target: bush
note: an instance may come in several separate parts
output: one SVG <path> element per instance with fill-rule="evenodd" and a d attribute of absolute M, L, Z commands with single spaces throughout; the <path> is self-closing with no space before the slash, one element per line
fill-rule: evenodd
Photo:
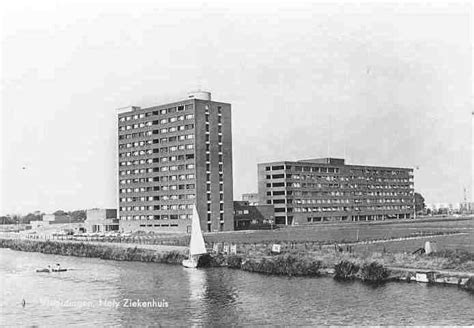
<path fill-rule="evenodd" d="M 215 267 L 221 267 L 226 266 L 226 258 L 225 256 L 221 254 L 216 254 L 218 255 L 211 256 L 210 266 Z"/>
<path fill-rule="evenodd" d="M 242 257 L 241 257 L 237 255 L 231 255 L 227 257 L 227 266 L 230 268 L 235 268 L 240 269 L 242 264 Z"/>
<path fill-rule="evenodd" d="M 172 251 L 165 253 L 161 256 L 161 261 L 159 261 L 163 263 L 174 264 L 181 264 L 182 261 L 186 258 L 185 255 L 177 251 Z"/>
<path fill-rule="evenodd" d="M 343 260 L 336 264 L 334 268 L 335 270 L 335 274 L 334 278 L 337 279 L 347 280 L 348 279 L 354 279 L 359 271 L 360 267 L 356 264 L 349 261 Z"/>
<path fill-rule="evenodd" d="M 209 267 L 211 266 L 212 258 L 210 254 L 204 254 L 200 256 L 198 260 L 198 267 Z"/>
<path fill-rule="evenodd" d="M 81 243 L 65 243 L 53 241 L 36 241 L 14 240 L 8 240 L 0 239 L 0 247 L 9 248 L 20 251 L 39 252 L 47 254 L 54 254 L 83 257 L 92 257 L 110 260 L 131 261 L 152 262 L 174 264 L 180 264 L 185 257 L 185 255 L 177 251 L 172 251 L 164 253 L 158 253 L 152 250 L 137 248 L 121 248 L 113 246 L 103 245 L 100 246 L 91 244 Z"/>
<path fill-rule="evenodd" d="M 284 254 L 269 258 L 262 258 L 260 261 L 252 259 L 247 259 L 241 263 L 241 268 L 245 271 L 279 275 L 296 276 L 317 276 L 321 267 L 321 262 L 308 257 L 297 256 L 292 254 Z"/>
<path fill-rule="evenodd" d="M 363 265 L 360 271 L 360 276 L 363 281 L 376 283 L 385 281 L 388 279 L 389 275 L 389 271 L 382 265 L 376 262 L 370 262 L 372 263 L 367 263 Z"/>
<path fill-rule="evenodd" d="M 474 277 L 470 277 L 467 281 L 465 285 L 464 286 L 464 287 L 466 290 L 474 292 Z"/>

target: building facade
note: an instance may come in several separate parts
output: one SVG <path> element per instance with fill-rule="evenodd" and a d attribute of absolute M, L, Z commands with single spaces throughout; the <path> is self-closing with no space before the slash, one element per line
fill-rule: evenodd
<path fill-rule="evenodd" d="M 121 231 L 149 231 L 190 232 L 192 207 L 195 203 L 201 222 L 202 231 L 221 231 L 233 229 L 232 137 L 231 130 L 231 104 L 211 101 L 210 92 L 191 93 L 188 99 L 172 103 L 147 108 L 131 107 L 119 110 L 118 118 L 119 188 L 119 219 Z"/>
<path fill-rule="evenodd" d="M 96 208 L 94 209 L 88 209 L 86 212 L 86 219 L 84 223 L 87 232 L 96 233 L 102 233 L 115 231 L 119 231 L 119 223 L 117 217 L 117 209 L 100 209 Z"/>
<path fill-rule="evenodd" d="M 247 201 L 234 201 L 234 230 L 261 229 L 267 229 L 271 228 L 274 221 L 274 214 L 275 214 L 273 205 L 252 205 Z"/>
<path fill-rule="evenodd" d="M 346 165 L 344 159 L 328 158 L 297 161 L 286 161 L 258 164 L 258 182 L 259 198 L 262 204 L 272 204 L 275 208 L 275 223 L 281 225 L 294 225 L 330 221 L 346 221 L 379 220 L 400 218 L 412 218 L 414 209 L 413 169 L 404 168 Z"/>

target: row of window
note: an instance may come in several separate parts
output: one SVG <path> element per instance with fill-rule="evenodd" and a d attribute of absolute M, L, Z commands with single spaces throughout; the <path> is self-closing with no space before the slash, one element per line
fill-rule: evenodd
<path fill-rule="evenodd" d="M 151 117 L 152 116 L 169 114 L 177 112 L 179 112 L 187 110 L 191 110 L 193 107 L 192 103 L 187 105 L 183 105 L 175 107 L 166 108 L 159 110 L 149 111 L 149 112 L 131 115 L 120 117 L 119 120 L 121 122 L 140 119 L 147 117 Z"/>
<path fill-rule="evenodd" d="M 297 172 L 310 172 L 329 173 L 339 173 L 339 168 L 327 167 L 306 167 L 296 166 L 292 169 Z M 275 171 L 284 170 L 285 166 L 283 165 L 278 165 L 274 166 L 268 166 L 264 169 L 267 171 Z M 287 165 L 286 164 L 286 170 L 291 170 L 293 166 Z"/>
<path fill-rule="evenodd" d="M 178 227 L 178 224 L 166 223 L 164 224 L 140 224 L 140 227 Z"/>
<path fill-rule="evenodd" d="M 410 192 L 397 190 L 398 191 L 365 191 L 367 190 L 361 191 L 302 191 L 294 191 L 288 190 L 287 193 L 288 196 L 303 196 L 316 197 L 339 196 L 391 196 L 395 197 L 400 196 L 410 196 L 411 194 Z M 271 191 L 267 195 L 271 196 Z"/>
<path fill-rule="evenodd" d="M 267 188 L 278 187 L 285 187 L 302 188 L 337 188 L 341 185 L 337 184 L 330 184 L 312 183 L 308 183 L 290 182 L 286 183 L 282 182 L 277 182 L 279 183 L 267 183 L 266 186 Z M 353 187 L 348 187 L 351 188 Z"/>
<path fill-rule="evenodd" d="M 158 162 L 160 160 L 157 158 L 153 159 L 144 159 L 132 161 L 129 161 L 119 162 L 119 166 L 128 166 L 144 164 L 150 164 Z M 190 169 L 194 169 L 194 164 L 188 164 L 184 165 L 166 166 L 164 166 L 160 167 L 160 172 L 172 171 Z"/>
<path fill-rule="evenodd" d="M 332 212 L 341 211 L 349 212 L 356 211 L 364 211 L 371 210 L 375 211 L 386 210 L 407 210 L 412 208 L 409 206 L 403 205 L 397 206 L 399 205 L 387 205 L 383 206 L 376 206 L 354 207 L 351 208 L 347 207 L 300 207 L 294 208 L 294 212 L 329 212 L 334 211 Z M 277 209 L 274 210 L 277 212 Z"/>
<path fill-rule="evenodd" d="M 127 202 L 131 200 L 128 199 L 139 199 L 141 202 L 143 198 L 144 199 L 149 201 L 162 200 L 166 201 L 171 200 L 195 200 L 195 194 L 191 193 L 187 194 L 177 194 L 154 196 L 149 196 L 149 195 L 137 197 L 131 197 L 123 198 L 125 197 L 120 198 L 120 202 L 123 202 L 125 198 Z M 120 194 L 139 193 L 148 193 L 152 191 L 158 191 L 160 187 L 156 186 L 152 187 L 128 188 L 124 188 L 120 189 Z"/>
<path fill-rule="evenodd" d="M 119 191 L 120 194 L 135 193 L 142 193 L 146 192 L 159 191 L 161 187 L 157 186 L 152 186 L 154 187 L 145 187 L 125 188 L 120 188 Z M 179 195 L 185 197 L 187 198 L 185 199 L 194 199 L 196 195 L 192 194 L 182 194 L 184 195 Z"/>
<path fill-rule="evenodd" d="M 320 217 L 307 217 L 307 222 L 309 223 L 313 222 L 332 221 L 341 221 L 348 220 L 349 216 L 326 216 L 328 217 L 322 216 L 323 217 L 319 216 Z M 353 221 L 360 220 L 380 220 L 384 218 L 384 215 L 369 215 L 365 216 L 353 216 L 352 219 Z M 389 218 L 409 218 L 411 214 L 395 214 L 395 217 L 387 216 Z"/>
<path fill-rule="evenodd" d="M 122 203 L 127 202 L 145 202 L 158 201 L 160 200 L 165 201 L 182 200 L 187 199 L 191 200 L 195 198 L 195 194 L 172 194 L 172 195 L 150 196 L 128 197 L 124 197 L 120 198 L 120 202 Z"/>
<path fill-rule="evenodd" d="M 186 136 L 180 135 L 182 136 L 173 136 L 150 140 L 143 140 L 138 142 L 119 144 L 119 149 L 126 149 L 136 147 L 143 147 L 148 146 L 154 144 L 161 144 L 174 142 L 178 141 L 182 141 L 188 139 L 193 139 L 193 137 Z M 176 145 L 179 146 L 185 146 L 183 145 Z"/>
<path fill-rule="evenodd" d="M 147 155 L 155 153 L 164 152 L 172 152 L 186 150 L 190 150 L 194 149 L 194 145 L 192 144 L 188 144 L 184 145 L 178 145 L 174 146 L 157 148 L 137 151 L 120 153 L 118 158 L 129 157 L 140 156 Z"/>
<path fill-rule="evenodd" d="M 180 161 L 185 161 L 194 160 L 195 156 L 194 153 L 190 153 L 192 154 L 185 154 L 172 156 L 160 157 L 156 157 L 151 159 L 150 163 L 164 163 Z M 158 168 L 156 168 L 155 172 L 158 172 Z"/>
<path fill-rule="evenodd" d="M 348 219 L 348 216 L 330 216 L 328 217 L 308 217 L 307 220 L 308 223 L 314 222 L 329 221 L 343 221 Z"/>
<path fill-rule="evenodd" d="M 352 200 L 348 199 L 293 199 L 284 200 L 286 199 L 281 199 L 267 200 L 267 204 L 297 204 L 295 205 L 304 204 L 340 204 L 338 203 L 344 204 L 344 203 L 348 204 L 352 202 L 357 204 L 364 203 L 405 203 L 411 203 L 413 199 L 400 199 L 378 199 L 374 200 L 368 199 L 356 199 Z"/>
<path fill-rule="evenodd" d="M 165 214 L 166 215 L 136 215 L 120 216 L 120 219 L 129 221 L 132 220 L 167 220 L 188 219 L 192 219 L 192 214 L 173 214 L 169 215 Z M 170 224 L 170 226 L 177 226 L 177 224 Z M 167 226 L 162 224 L 161 226 Z M 143 226 L 145 225 L 141 225 L 139 226 Z"/>
<path fill-rule="evenodd" d="M 166 128 L 159 130 L 151 130 L 143 132 L 139 132 L 128 134 L 121 135 L 119 136 L 119 140 L 129 139 L 140 138 L 151 136 L 153 135 L 169 133 L 178 131 L 182 131 L 191 129 L 195 128 L 194 127 L 193 123 L 189 125 L 185 125 L 177 127 Z M 189 135 L 183 135 L 177 136 L 177 140 L 180 140 L 193 139 L 195 135 L 191 134 Z"/>
<path fill-rule="evenodd" d="M 192 220 L 192 214 L 164 214 L 162 215 L 123 215 L 119 218 L 126 221 L 135 220 L 170 220 L 185 219 Z M 221 232 L 223 229 L 223 213 L 220 213 L 219 217 L 221 226 Z M 154 227 L 161 226 L 179 226 L 176 224 L 166 224 L 156 225 L 155 223 Z M 211 232 L 210 226 L 210 222 L 211 218 L 208 215 L 208 231 Z M 147 226 L 143 224 L 139 226 Z M 149 227 L 153 225 L 148 224 Z"/>
<path fill-rule="evenodd" d="M 286 193 L 283 191 L 267 191 L 266 195 L 269 196 L 304 196 L 329 196 L 327 195 L 336 196 L 396 196 L 412 196 L 412 191 L 399 191 L 401 190 L 393 191 L 374 192 L 370 191 L 355 191 L 357 192 L 351 191 L 302 191 L 296 190 L 298 191 L 287 190 Z"/>
<path fill-rule="evenodd" d="M 134 175 L 150 173 L 156 172 L 160 169 L 158 168 L 141 168 L 143 169 L 127 170 L 120 171 L 120 176 L 129 175 Z M 179 174 L 181 175 L 177 175 L 165 176 L 161 177 L 160 181 L 174 181 L 181 180 L 179 181 L 194 179 L 194 174 Z M 145 182 L 150 182 L 148 181 L 142 181 Z"/>
<path fill-rule="evenodd" d="M 119 131 L 123 131 L 141 128 L 148 126 L 156 125 L 161 124 L 165 124 L 177 122 L 186 120 L 190 120 L 194 119 L 194 114 L 186 114 L 188 115 L 172 116 L 174 117 L 165 118 L 158 120 L 143 122 L 133 124 L 129 125 L 124 125 L 119 127 Z"/>
<path fill-rule="evenodd" d="M 381 182 L 395 182 L 406 183 L 410 182 L 409 179 L 391 178 L 362 177 L 360 176 L 326 176 L 307 174 L 309 175 L 290 174 L 286 174 L 286 179 L 301 180 L 314 180 L 337 181 L 342 181 L 359 180 Z M 285 174 L 276 174 L 272 175 L 266 175 L 266 179 L 280 179 L 285 178 Z"/>
<path fill-rule="evenodd" d="M 122 220 L 168 220 L 187 219 L 191 220 L 192 218 L 192 214 L 173 214 L 151 215 L 145 215 L 141 214 L 143 215 L 124 215 L 120 216 L 121 221 Z M 223 223 L 223 213 L 219 213 L 219 218 L 222 225 Z M 210 219 L 210 214 L 208 214 L 208 224 L 210 224 L 211 218 Z M 210 229 L 207 230 L 210 231 Z"/>
<path fill-rule="evenodd" d="M 177 181 L 194 180 L 195 177 L 194 174 L 182 174 L 180 175 L 163 176 L 149 177 L 140 178 L 128 179 L 124 179 L 120 180 L 120 184 L 142 183 L 153 182 L 160 182 Z M 154 170 L 158 168 L 153 169 Z"/>
<path fill-rule="evenodd" d="M 370 185 L 348 184 L 333 184 L 311 183 L 289 182 L 286 183 L 282 182 L 276 183 L 267 183 L 266 186 L 268 188 L 277 187 L 281 187 L 306 188 L 340 188 L 338 187 L 345 188 L 354 189 L 362 187 L 365 187 L 369 189 L 392 189 L 405 188 L 409 188 L 409 185 Z"/>
<path fill-rule="evenodd" d="M 153 144 L 155 140 L 148 140 L 144 141 L 140 141 L 129 143 L 119 144 L 119 149 L 124 149 L 136 147 L 142 147 Z M 159 142 L 159 139 L 156 139 L 157 143 Z"/>
<path fill-rule="evenodd" d="M 293 200 L 289 199 L 286 204 L 329 204 L 334 203 L 332 204 L 337 204 L 341 203 L 342 204 L 346 203 L 348 204 L 352 202 L 357 204 L 360 203 L 400 203 L 411 202 L 411 199 L 406 200 L 402 198 L 403 199 L 397 199 L 384 198 L 378 199 L 373 200 L 369 199 L 356 199 L 352 200 L 348 199 L 295 199 Z M 273 204 L 284 203 L 284 200 L 273 200 Z"/>
<path fill-rule="evenodd" d="M 195 184 L 180 184 L 178 185 L 167 185 L 153 186 L 153 191 L 158 191 L 177 190 L 186 190 L 195 189 Z M 160 178 L 161 177 L 156 177 L 152 178 L 132 179 L 128 179 L 120 180 L 120 184 L 123 185 L 133 184 L 138 183 L 155 182 L 159 182 Z"/>
<path fill-rule="evenodd" d="M 295 166 L 293 167 L 290 165 L 276 165 L 274 166 L 266 166 L 264 170 L 268 171 L 291 170 L 292 168 L 296 172 L 308 172 L 331 173 L 339 173 L 341 169 L 332 167 L 323 167 L 301 166 Z M 353 168 L 348 171 L 352 174 L 361 174 L 368 175 L 366 174 L 381 175 L 393 175 L 391 176 L 400 175 L 406 175 L 410 171 L 404 170 L 392 170 L 370 169 L 355 169 Z"/>
<path fill-rule="evenodd" d="M 249 210 L 237 210 L 233 212 L 235 213 L 234 214 L 238 215 L 242 215 L 249 214 Z"/>
<path fill-rule="evenodd" d="M 169 205 L 159 205 L 143 206 L 145 205 L 137 206 L 124 206 L 120 207 L 120 211 L 122 212 L 127 211 L 145 211 L 172 210 L 192 210 L 192 209 L 194 205 L 192 204 L 173 204 Z"/>

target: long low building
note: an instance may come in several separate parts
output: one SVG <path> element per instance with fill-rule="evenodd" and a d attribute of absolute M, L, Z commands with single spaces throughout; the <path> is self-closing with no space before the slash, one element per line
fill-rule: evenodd
<path fill-rule="evenodd" d="M 86 232 L 97 233 L 102 233 L 114 231 L 119 231 L 119 221 L 117 218 L 117 209 L 103 209 L 95 208 L 93 209 L 88 209 L 86 212 L 87 219 L 85 221 Z"/>
<path fill-rule="evenodd" d="M 296 225 L 328 221 L 350 221 L 396 219 L 411 218 L 414 210 L 414 198 L 413 169 L 407 168 L 354 165 L 346 165 L 344 159 L 332 158 L 319 158 L 310 160 L 290 161 L 283 161 L 258 164 L 258 191 L 261 204 L 270 204 L 275 206 L 275 223 L 281 225 Z"/>

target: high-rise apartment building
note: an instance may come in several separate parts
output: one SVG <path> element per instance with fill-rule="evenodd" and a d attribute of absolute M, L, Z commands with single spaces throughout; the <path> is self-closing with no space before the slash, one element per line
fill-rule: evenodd
<path fill-rule="evenodd" d="M 344 159 L 326 158 L 297 161 L 286 161 L 258 164 L 258 181 L 259 199 L 261 204 L 272 204 L 275 208 L 275 223 L 283 225 L 302 224 L 327 221 L 351 221 L 391 219 L 412 217 L 414 209 L 413 169 L 404 168 L 346 165 Z"/>
<path fill-rule="evenodd" d="M 119 109 L 118 122 L 119 219 L 121 231 L 155 231 L 184 232 L 190 230 L 193 203 L 196 205 L 203 231 L 218 231 L 233 230 L 232 136 L 231 131 L 231 104 L 211 101 L 211 94 L 207 92 L 197 92 L 189 95 L 188 99 L 172 103 L 145 108 L 133 107 Z"/>

